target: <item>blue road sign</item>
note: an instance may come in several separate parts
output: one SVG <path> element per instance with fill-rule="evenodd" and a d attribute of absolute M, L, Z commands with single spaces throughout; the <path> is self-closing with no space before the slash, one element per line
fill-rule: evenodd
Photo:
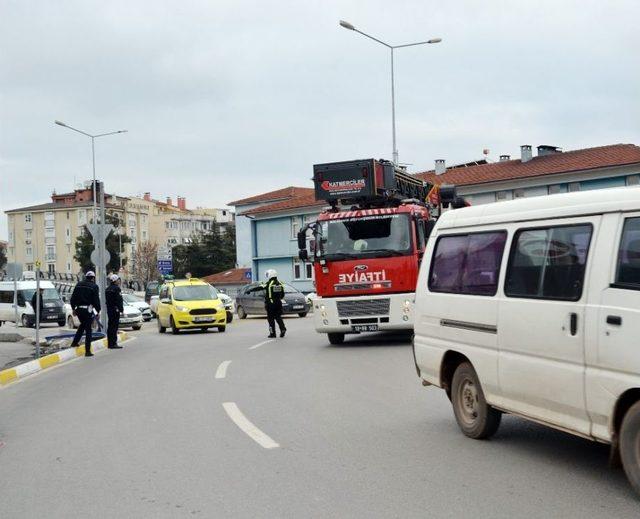
<path fill-rule="evenodd" d="M 245 272 L 244 276 L 247 280 L 251 281 L 252 277 L 252 273 L 251 270 L 249 270 Z"/>
<path fill-rule="evenodd" d="M 157 267 L 159 272 L 163 275 L 172 273 L 173 268 L 172 265 L 172 260 L 158 260 L 157 263 Z"/>

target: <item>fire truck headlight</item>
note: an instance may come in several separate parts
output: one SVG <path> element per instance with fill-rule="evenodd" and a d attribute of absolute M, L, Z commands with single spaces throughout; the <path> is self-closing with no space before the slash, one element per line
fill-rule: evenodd
<path fill-rule="evenodd" d="M 320 305 L 320 310 L 323 311 L 327 310 L 326 309 L 325 305 L 323 304 Z"/>

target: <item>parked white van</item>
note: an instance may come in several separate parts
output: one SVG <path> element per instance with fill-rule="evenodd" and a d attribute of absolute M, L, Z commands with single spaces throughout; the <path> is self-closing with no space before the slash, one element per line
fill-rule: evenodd
<path fill-rule="evenodd" d="M 471 438 L 489 438 L 499 427 L 502 412 L 512 413 L 592 440 L 612 444 L 612 454 L 620 455 L 626 473 L 635 490 L 640 492 L 640 188 L 630 187 L 532 198 L 459 209 L 445 213 L 434 227 L 421 269 L 416 293 L 414 354 L 417 372 L 424 384 L 444 388 L 451 400 L 458 425 Z"/>
<path fill-rule="evenodd" d="M 60 326 L 64 326 L 66 322 L 63 302 L 57 290 L 51 282 L 42 280 L 39 285 L 43 290 L 43 304 L 44 308 L 40 319 L 42 323 L 56 323 Z M 17 281 L 18 322 L 27 327 L 33 327 L 35 324 L 35 314 L 30 303 L 33 295 L 36 289 L 36 281 Z M 0 282 L 0 321 L 5 322 L 15 322 L 14 301 L 14 283 L 10 281 L 8 282 Z"/>

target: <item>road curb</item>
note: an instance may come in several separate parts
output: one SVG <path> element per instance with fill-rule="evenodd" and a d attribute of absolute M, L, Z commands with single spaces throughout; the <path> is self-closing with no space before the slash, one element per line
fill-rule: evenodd
<path fill-rule="evenodd" d="M 68 348 L 60 351 L 16 366 L 11 368 L 0 371 L 0 387 L 6 386 L 16 381 L 49 368 L 79 357 L 84 356 L 86 348 L 82 345 L 75 348 Z M 92 352 L 100 351 L 107 348 L 107 338 L 94 341 L 92 341 Z M 118 332 L 118 339 L 120 343 L 127 339 L 127 332 Z"/>

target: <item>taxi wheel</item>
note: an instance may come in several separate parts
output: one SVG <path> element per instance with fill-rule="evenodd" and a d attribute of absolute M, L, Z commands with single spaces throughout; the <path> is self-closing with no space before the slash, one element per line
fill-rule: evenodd
<path fill-rule="evenodd" d="M 218 326 L 217 328 L 219 333 L 222 333 L 226 331 L 226 326 Z"/>
<path fill-rule="evenodd" d="M 165 333 L 166 331 L 166 327 L 162 326 L 159 318 L 158 317 L 157 322 L 158 332 L 161 333 Z"/>
<path fill-rule="evenodd" d="M 172 329 L 172 333 L 176 335 L 180 332 L 179 328 L 177 328 L 176 324 L 172 316 L 170 319 L 170 325 Z"/>

